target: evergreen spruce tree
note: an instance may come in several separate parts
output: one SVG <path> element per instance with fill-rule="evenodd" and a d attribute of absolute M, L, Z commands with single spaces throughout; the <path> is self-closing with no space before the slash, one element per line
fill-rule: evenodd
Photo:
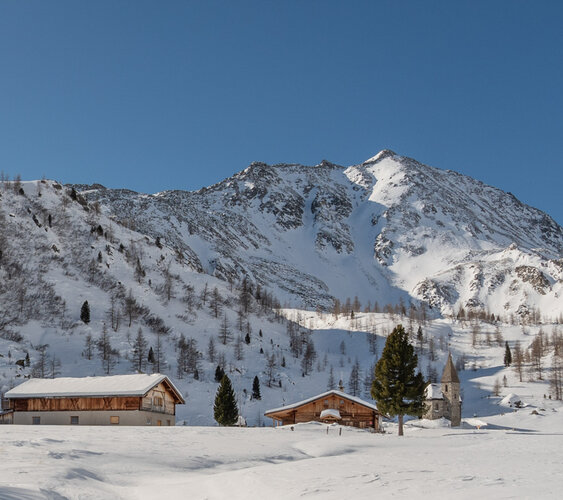
<path fill-rule="evenodd" d="M 421 416 L 424 410 L 424 394 L 425 382 L 421 373 L 414 374 L 418 360 L 413 347 L 408 340 L 408 335 L 401 325 L 397 325 L 388 337 L 380 359 L 375 367 L 375 378 L 372 385 L 371 395 L 376 402 L 380 411 L 391 416 L 398 415 L 399 427 L 398 435 L 403 436 L 403 415 Z"/>
<path fill-rule="evenodd" d="M 90 308 L 87 300 L 82 304 L 80 314 L 80 320 L 87 324 L 90 322 Z"/>
<path fill-rule="evenodd" d="M 231 426 L 237 423 L 238 416 L 238 407 L 237 407 L 235 394 L 228 376 L 224 375 L 221 381 L 221 383 L 217 391 L 214 403 L 214 418 L 220 426 Z"/>
<path fill-rule="evenodd" d="M 215 381 L 217 382 L 221 382 L 222 378 L 225 376 L 225 372 L 224 371 L 220 365 L 218 365 L 215 372 Z"/>
<path fill-rule="evenodd" d="M 504 366 L 506 367 L 508 367 L 511 365 L 512 361 L 512 354 L 509 346 L 507 340 L 505 343 Z"/>
<path fill-rule="evenodd" d="M 255 399 L 260 400 L 261 398 L 260 387 L 260 383 L 258 377 L 259 376 L 255 376 L 253 381 L 252 390 L 252 399 Z"/>

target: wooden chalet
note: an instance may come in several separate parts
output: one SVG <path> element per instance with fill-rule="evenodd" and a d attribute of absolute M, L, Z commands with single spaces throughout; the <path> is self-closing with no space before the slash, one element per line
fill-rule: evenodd
<path fill-rule="evenodd" d="M 338 390 L 331 390 L 299 402 L 265 412 L 265 416 L 273 419 L 276 425 L 287 425 L 315 421 L 326 423 L 338 423 L 342 425 L 370 429 L 380 431 L 380 420 L 382 416 L 375 405 Z"/>
<path fill-rule="evenodd" d="M 168 426 L 175 425 L 175 405 L 186 403 L 180 392 L 165 375 L 157 374 L 148 375 L 138 374 L 97 377 L 41 379 L 31 379 L 8 391 L 5 395 L 7 408 L 12 414 L 12 424 L 76 425 L 147 425 Z"/>

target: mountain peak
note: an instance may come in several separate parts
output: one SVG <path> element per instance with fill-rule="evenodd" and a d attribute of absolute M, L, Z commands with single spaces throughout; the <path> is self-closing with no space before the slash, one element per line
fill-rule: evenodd
<path fill-rule="evenodd" d="M 398 156 L 395 152 L 389 149 L 383 149 L 377 154 L 364 162 L 365 163 L 374 163 L 384 159 L 390 157 Z"/>

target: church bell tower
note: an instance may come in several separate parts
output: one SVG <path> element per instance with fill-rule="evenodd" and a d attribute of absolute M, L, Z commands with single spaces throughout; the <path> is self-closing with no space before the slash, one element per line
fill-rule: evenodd
<path fill-rule="evenodd" d="M 450 353 L 446 364 L 444 370 L 441 381 L 441 386 L 442 394 L 444 398 L 445 408 L 444 416 L 450 420 L 452 426 L 459 426 L 461 423 L 461 406 L 460 385 L 460 381 Z"/>

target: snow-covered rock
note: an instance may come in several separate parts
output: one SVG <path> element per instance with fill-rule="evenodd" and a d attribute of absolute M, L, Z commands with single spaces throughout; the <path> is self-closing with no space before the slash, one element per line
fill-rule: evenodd
<path fill-rule="evenodd" d="M 528 405 L 524 403 L 523 403 L 521 398 L 517 394 L 511 393 L 503 397 L 499 403 L 499 405 L 512 408 L 520 408 Z"/>

